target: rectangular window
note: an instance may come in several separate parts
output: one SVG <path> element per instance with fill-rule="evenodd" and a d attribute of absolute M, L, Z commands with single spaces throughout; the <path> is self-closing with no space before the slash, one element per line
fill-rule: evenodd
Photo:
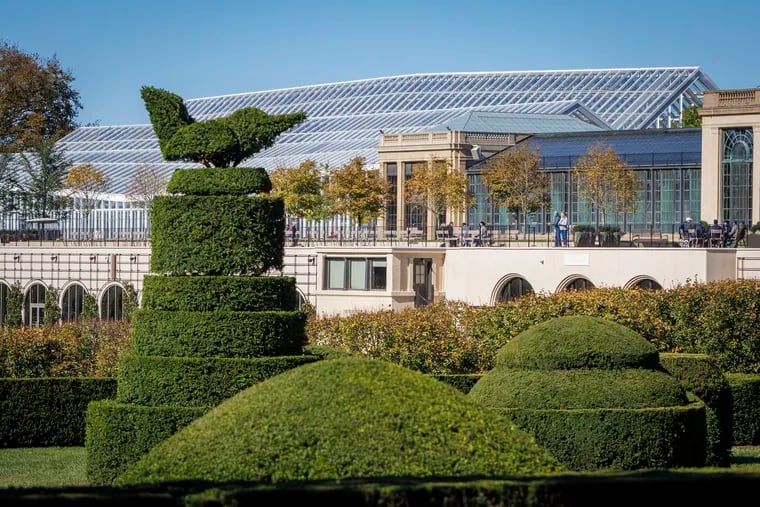
<path fill-rule="evenodd" d="M 387 262 L 385 258 L 348 258 L 344 257 L 336 258 L 326 258 L 325 288 L 337 290 L 386 290 Z"/>
<path fill-rule="evenodd" d="M 345 259 L 338 259 L 328 258 L 326 262 L 327 270 L 326 274 L 327 278 L 326 289 L 343 289 L 345 286 Z"/>

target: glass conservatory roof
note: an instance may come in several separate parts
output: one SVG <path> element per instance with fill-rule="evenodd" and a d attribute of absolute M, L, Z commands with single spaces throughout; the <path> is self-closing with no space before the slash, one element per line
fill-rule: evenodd
<path fill-rule="evenodd" d="M 468 111 L 571 115 L 594 125 L 620 130 L 649 128 L 669 124 L 682 108 L 701 104 L 703 91 L 719 88 L 699 67 L 627 68 L 625 69 L 417 74 L 324 84 L 185 100 L 189 112 L 196 120 L 223 117 L 243 107 L 256 107 L 270 114 L 306 112 L 307 120 L 280 136 L 274 146 L 254 156 L 242 164 L 271 170 L 279 166 L 295 166 L 309 158 L 335 168 L 360 155 L 375 165 L 380 132 L 395 133 L 424 131 L 460 119 Z M 193 167 L 188 162 L 164 162 L 151 125 L 80 127 L 59 142 L 75 165 L 90 162 L 108 174 L 113 193 L 124 193 L 132 175 L 141 166 L 152 165 L 169 175 L 177 167 Z"/>

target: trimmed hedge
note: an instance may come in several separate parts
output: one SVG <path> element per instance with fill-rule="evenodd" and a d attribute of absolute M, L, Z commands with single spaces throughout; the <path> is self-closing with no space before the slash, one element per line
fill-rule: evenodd
<path fill-rule="evenodd" d="M 519 340 L 513 340 L 500 349 L 495 360 L 496 367 L 546 370 L 580 368 L 655 368 L 658 364 L 658 351 L 639 334 L 624 326 L 606 319 L 588 316 L 567 316 L 536 324 L 519 335 Z"/>
<path fill-rule="evenodd" d="M 426 376 L 385 362 L 350 357 L 322 361 L 296 368 L 257 384 L 228 400 L 154 448 L 116 480 L 121 485 L 193 479 L 220 481 L 231 480 L 252 480 L 276 483 L 289 480 L 352 479 L 369 477 L 450 476 L 551 473 L 562 470 L 561 466 L 527 434 L 517 429 L 509 419 L 484 409 L 453 388 Z"/>
<path fill-rule="evenodd" d="M 676 379 L 662 372 L 642 369 L 626 369 L 612 370 L 590 369 L 558 370 L 515 370 L 503 368 L 496 368 L 480 379 L 468 394 L 485 406 L 500 408 L 543 409 L 634 409 L 686 405 L 688 401 L 685 391 Z"/>
<path fill-rule="evenodd" d="M 190 481 L 157 485 L 119 487 L 9 488 L 0 490 L 0 505 L 22 505 L 32 507 L 84 506 L 131 507 L 135 506 L 172 507 L 183 505 L 198 507 L 234 506 L 239 507 L 282 506 L 288 505 L 346 507 L 435 506 L 524 507 L 606 507 L 612 505 L 651 506 L 671 506 L 674 493 L 678 496 L 677 504 L 690 506 L 725 505 L 729 498 L 754 498 L 760 488 L 760 474 L 656 470 L 652 471 L 594 474 L 557 474 L 548 476 L 481 478 L 406 478 L 399 480 L 316 481 L 276 485 L 253 483 Z"/>
<path fill-rule="evenodd" d="M 752 374 L 739 374 L 729 373 L 725 375 L 730 387 L 732 400 L 733 430 L 733 445 L 739 446 L 752 445 L 760 445 L 760 375 Z"/>
<path fill-rule="evenodd" d="M 304 329 L 305 314 L 295 311 L 230 312 L 226 311 L 203 312 L 155 310 L 144 309 L 136 312 L 133 317 L 133 351 L 137 354 L 147 356 L 238 357 L 242 358 L 295 355 L 300 354 L 306 341 Z"/>
<path fill-rule="evenodd" d="M 666 372 L 678 380 L 688 391 L 692 393 L 705 403 L 706 407 L 707 429 L 707 439 L 708 443 L 706 465 L 711 466 L 730 466 L 730 456 L 733 439 L 732 432 L 733 420 L 731 394 L 730 387 L 725 377 L 712 358 L 704 354 L 662 353 L 660 357 L 661 366 Z"/>
<path fill-rule="evenodd" d="M 295 279 L 291 277 L 277 277 L 273 276 L 259 277 L 242 276 L 238 277 L 220 276 L 163 276 L 147 275 L 143 281 L 141 307 L 145 309 L 181 311 L 239 311 L 298 310 L 298 300 Z"/>
<path fill-rule="evenodd" d="M 60 446 L 82 446 L 85 439 L 85 416 L 88 403 L 94 400 L 113 398 L 116 392 L 116 380 L 106 378 L 1 378 L 0 383 L 0 447 L 37 447 Z"/>
<path fill-rule="evenodd" d="M 179 169 L 175 170 L 167 186 L 167 192 L 171 194 L 180 194 L 201 196 L 220 195 L 244 195 L 268 193 L 273 187 L 267 171 L 263 168 L 244 168 L 236 167 L 231 168 Z"/>
<path fill-rule="evenodd" d="M 513 419 L 520 428 L 535 436 L 537 443 L 547 449 L 568 469 L 580 471 L 607 470 L 632 470 L 646 468 L 704 467 L 706 456 L 706 424 L 705 405 L 698 401 L 686 406 L 634 409 L 525 410 L 521 409 L 504 409 L 500 411 Z"/>
<path fill-rule="evenodd" d="M 254 384 L 298 366 L 319 360 L 316 356 L 283 356 L 245 359 L 239 358 L 217 358 L 163 357 L 128 355 L 123 358 L 119 371 L 116 402 L 150 406 L 168 405 L 201 406 L 216 405 L 225 399 Z"/>
<path fill-rule="evenodd" d="M 85 445 L 87 453 L 86 469 L 88 480 L 95 485 L 111 484 L 115 478 L 150 449 L 207 411 L 208 407 L 173 407 L 169 406 L 151 407 L 122 404 L 109 400 L 104 400 L 90 403 L 87 412 Z"/>
<path fill-rule="evenodd" d="M 152 206 L 152 242 L 151 272 L 159 274 L 260 275 L 272 269 L 281 269 L 283 265 L 285 220 L 283 199 L 278 197 L 214 196 L 156 196 Z"/>

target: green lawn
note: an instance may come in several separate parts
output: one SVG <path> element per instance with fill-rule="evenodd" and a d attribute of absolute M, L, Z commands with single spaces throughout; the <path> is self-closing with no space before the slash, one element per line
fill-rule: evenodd
<path fill-rule="evenodd" d="M 85 466 L 86 456 L 84 447 L 50 447 L 48 448 L 22 448 L 0 449 L 0 488 L 9 487 L 46 486 L 64 486 L 87 485 Z"/>
<path fill-rule="evenodd" d="M 52 447 L 50 448 L 26 448 L 0 449 L 0 488 L 14 487 L 53 486 L 66 486 L 87 485 L 85 469 L 85 447 Z M 733 447 L 731 470 L 746 472 L 760 472 L 760 446 Z"/>

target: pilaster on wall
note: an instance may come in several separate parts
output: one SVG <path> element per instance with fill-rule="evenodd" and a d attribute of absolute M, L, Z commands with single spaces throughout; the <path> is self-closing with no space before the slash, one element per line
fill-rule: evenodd
<path fill-rule="evenodd" d="M 692 218 L 704 220 L 709 223 L 716 218 L 720 219 L 720 191 L 722 182 L 720 177 L 721 147 L 721 128 L 709 125 L 708 121 L 702 125 L 702 149 L 701 172 L 701 197 L 700 216 Z"/>

